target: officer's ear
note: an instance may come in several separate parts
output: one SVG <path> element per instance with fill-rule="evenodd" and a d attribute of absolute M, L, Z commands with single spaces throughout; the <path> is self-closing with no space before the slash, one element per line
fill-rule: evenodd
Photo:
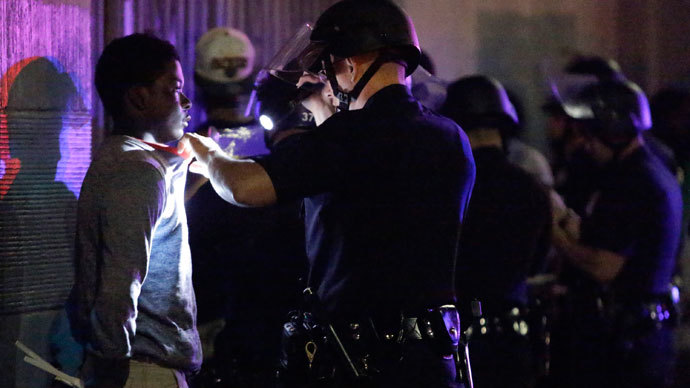
<path fill-rule="evenodd" d="M 345 59 L 345 62 L 349 69 L 352 82 L 354 82 L 358 80 L 374 62 L 379 54 L 376 50 L 368 53 L 358 54 L 353 56 Z"/>
<path fill-rule="evenodd" d="M 344 60 L 350 79 L 353 83 L 356 75 L 355 68 L 355 62 L 352 57 L 349 57 Z"/>

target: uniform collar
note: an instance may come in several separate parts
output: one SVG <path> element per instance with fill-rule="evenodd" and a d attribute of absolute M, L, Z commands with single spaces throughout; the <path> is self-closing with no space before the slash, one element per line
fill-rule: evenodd
<path fill-rule="evenodd" d="M 406 85 L 399 84 L 394 84 L 385 87 L 378 91 L 369 98 L 363 108 L 370 108 L 382 105 L 388 106 L 393 100 L 397 104 L 401 99 L 410 100 L 414 100 Z"/>

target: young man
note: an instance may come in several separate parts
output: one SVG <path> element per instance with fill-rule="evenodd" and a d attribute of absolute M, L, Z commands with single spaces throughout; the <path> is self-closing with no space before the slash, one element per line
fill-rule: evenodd
<path fill-rule="evenodd" d="M 189 120 L 187 112 L 192 104 L 182 92 L 184 80 L 176 50 L 170 43 L 148 35 L 135 34 L 112 41 L 102 53 L 96 68 L 96 86 L 107 112 L 113 116 L 114 129 L 95 156 L 85 179 L 79 200 L 76 251 L 76 325 L 85 338 L 87 354 L 82 373 L 87 387 L 129 387 L 133 383 L 164 387 L 186 387 L 185 374 L 199 370 L 202 357 L 196 322 L 196 306 L 192 283 L 191 260 L 187 237 L 186 218 L 183 199 L 187 163 L 179 155 L 165 150 L 164 144 L 180 139 Z"/>
<path fill-rule="evenodd" d="M 311 35 L 311 55 L 296 61 L 303 63 L 313 56 L 323 60 L 332 90 L 349 92 L 353 100 L 349 110 L 333 114 L 331 105 L 311 103 L 318 129 L 297 135 L 265 157 L 239 161 L 226 156 L 208 139 L 189 133 L 182 144 L 193 151 L 202 168 L 207 168 L 212 185 L 224 199 L 244 206 L 262 206 L 304 197 L 307 253 L 310 263 L 309 284 L 315 296 L 312 311 L 322 327 L 332 327 L 329 336 L 343 339 L 343 347 L 332 348 L 331 358 L 350 360 L 336 365 L 335 375 L 329 374 L 333 385 L 353 386 L 371 381 L 374 386 L 425 387 L 457 386 L 451 346 L 458 334 L 457 313 L 450 304 L 455 302 L 453 275 L 457 235 L 474 180 L 475 169 L 467 137 L 456 124 L 423 108 L 410 94 L 403 82 L 419 63 L 420 52 L 416 34 L 408 16 L 390 1 L 341 1 L 322 13 Z M 314 369 L 304 370 L 305 380 L 321 361 L 329 358 L 321 345 L 314 358 Z M 447 322 L 433 328 L 424 325 L 445 315 Z"/>

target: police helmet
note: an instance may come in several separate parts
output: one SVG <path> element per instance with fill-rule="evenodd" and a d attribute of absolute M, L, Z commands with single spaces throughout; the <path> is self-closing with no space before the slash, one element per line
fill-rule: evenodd
<path fill-rule="evenodd" d="M 610 80 L 624 80 L 625 77 L 619 64 L 615 60 L 594 55 L 576 55 L 565 67 L 565 72 L 572 74 L 592 75 L 601 81 Z"/>
<path fill-rule="evenodd" d="M 596 55 L 574 55 L 567 63 L 562 70 L 562 74 L 558 74 L 556 78 L 577 77 L 584 77 L 588 76 L 599 81 L 624 81 L 626 77 L 617 61 L 610 58 L 606 58 Z M 569 116 L 563 111 L 563 107 L 557 96 L 549 95 L 541 108 L 547 114 L 553 116 Z"/>
<path fill-rule="evenodd" d="M 421 52 L 416 32 L 411 20 L 402 9 L 390 1 L 386 0 L 344 0 L 328 8 L 317 20 L 310 38 L 312 42 L 324 44 L 323 54 L 343 58 L 387 48 L 395 49 L 397 58 L 390 58 L 404 61 L 406 68 L 406 75 L 409 76 L 419 64 Z"/>
<path fill-rule="evenodd" d="M 650 129 L 652 124 L 649 104 L 646 96 L 639 86 L 628 80 L 606 80 L 596 82 L 581 89 L 575 98 L 562 101 L 564 110 L 569 117 L 586 122 L 589 133 L 612 146 L 625 145 L 642 131 Z"/>
<path fill-rule="evenodd" d="M 490 77 L 478 75 L 461 78 L 449 86 L 446 100 L 441 109 L 440 113 L 456 121 L 463 129 L 467 131 L 482 127 L 497 128 L 503 133 L 513 130 L 519 123 L 516 111 L 501 83 Z"/>

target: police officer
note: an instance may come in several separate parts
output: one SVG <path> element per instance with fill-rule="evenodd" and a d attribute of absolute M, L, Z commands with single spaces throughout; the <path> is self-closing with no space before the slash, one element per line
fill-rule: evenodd
<path fill-rule="evenodd" d="M 555 179 L 554 188 L 562 197 L 568 207 L 574 210 L 577 214 L 582 215 L 587 202 L 595 187 L 598 177 L 592 160 L 582 149 L 582 138 L 579 121 L 571 119 L 564 111 L 558 100 L 551 95 L 542 107 L 547 117 L 547 132 L 551 147 L 551 157 Z M 565 78 L 586 77 L 591 77 L 598 80 L 622 80 L 626 78 L 617 61 L 598 56 L 582 55 L 576 55 L 564 66 L 563 73 Z"/>
<path fill-rule="evenodd" d="M 670 384 L 673 369 L 672 338 L 673 303 L 668 294 L 680 236 L 682 206 L 678 184 L 672 175 L 644 144 L 642 133 L 652 125 L 646 96 L 638 86 L 627 80 L 602 80 L 577 88 L 578 93 L 565 94 L 561 101 L 564 111 L 581 125 L 585 150 L 600 166 L 602 179 L 590 200 L 580 228 L 570 228 L 570 233 L 558 219 L 554 228 L 553 243 L 575 271 L 568 282 L 570 315 L 565 317 L 569 332 L 562 336 L 572 339 L 567 350 L 560 355 L 570 355 L 568 360 L 554 359 L 554 368 L 560 363 L 562 386 L 595 386 L 662 387 Z"/>
<path fill-rule="evenodd" d="M 472 198 L 464 224 L 459 246 L 456 281 L 462 317 L 469 316 L 470 301 L 477 299 L 481 301 L 483 315 L 470 328 L 470 349 L 474 381 L 481 387 L 531 387 L 535 381 L 535 365 L 532 356 L 527 315 L 528 299 L 527 278 L 543 266 L 550 244 L 551 214 L 547 190 L 528 173 L 508 161 L 504 146 L 506 137 L 518 123 L 517 115 L 502 85 L 496 80 L 486 76 L 477 75 L 462 78 L 449 86 L 447 99 L 440 113 L 455 120 L 468 134 L 477 167 L 477 177 Z"/>
<path fill-rule="evenodd" d="M 474 163 L 466 136 L 453 121 L 429 112 L 411 97 L 403 82 L 418 64 L 420 51 L 413 24 L 400 8 L 388 1 L 367 2 L 347 0 L 335 4 L 320 16 L 310 36 L 309 58 L 317 58 L 328 77 L 331 88 L 350 93 L 349 109 L 332 114 L 326 105 L 322 111 L 327 117 L 316 130 L 303 134 L 266 157 L 243 161 L 230 159 L 212 141 L 189 133 L 181 145 L 192 150 L 198 162 L 195 168 L 207 172 L 216 191 L 227 200 L 243 206 L 262 206 L 304 197 L 307 249 L 310 264 L 309 285 L 315 296 L 313 315 L 327 333 L 327 345 L 307 344 L 310 365 L 318 363 L 321 356 L 337 360 L 326 377 L 336 384 L 354 384 L 358 381 L 404 387 L 455 386 L 456 371 L 452 355 L 459 331 L 457 313 L 451 305 L 455 300 L 453 273 L 456 239 L 474 180 Z M 305 64 L 305 69 L 313 69 L 313 64 Z"/>

